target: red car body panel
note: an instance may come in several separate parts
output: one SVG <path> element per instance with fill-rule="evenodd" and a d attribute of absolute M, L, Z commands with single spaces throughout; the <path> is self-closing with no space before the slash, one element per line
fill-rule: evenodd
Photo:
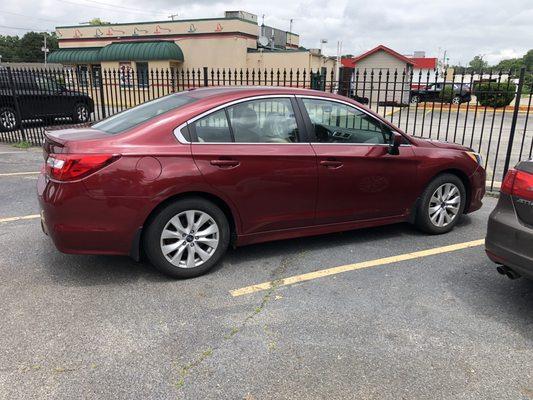
<path fill-rule="evenodd" d="M 39 176 L 37 187 L 44 228 L 60 251 L 68 253 L 138 255 L 141 231 L 155 210 L 170 199 L 191 194 L 201 194 L 213 200 L 226 210 L 234 228 L 235 244 L 240 245 L 401 222 L 409 219 L 419 196 L 433 177 L 446 170 L 459 174 L 468 189 L 467 213 L 479 209 L 485 190 L 485 171 L 464 153 L 465 147 L 417 139 L 406 135 L 387 121 L 350 99 L 317 91 L 286 88 L 229 88 L 198 90 L 187 93 L 198 97 L 198 101 L 161 115 L 120 134 L 112 135 L 90 128 L 48 132 L 44 148 L 45 157 L 52 153 L 92 153 L 118 155 L 117 160 L 85 178 L 70 182 L 56 182 L 44 173 Z M 347 145 L 329 146 L 304 142 L 296 144 L 212 144 L 180 143 L 173 133 L 176 128 L 194 117 L 233 100 L 257 96 L 278 94 L 328 97 L 352 104 L 367 111 L 404 135 L 406 145 L 400 147 L 400 156 L 389 155 L 385 145 Z M 230 160 L 237 165 L 221 167 L 213 165 L 213 160 Z M 328 165 L 331 160 L 340 161 L 341 167 Z"/>

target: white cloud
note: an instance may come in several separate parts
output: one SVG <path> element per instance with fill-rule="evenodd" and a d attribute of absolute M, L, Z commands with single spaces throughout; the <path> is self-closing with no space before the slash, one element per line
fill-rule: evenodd
<path fill-rule="evenodd" d="M 222 16 L 225 10 L 243 9 L 260 15 L 265 14 L 265 23 L 283 29 L 289 29 L 289 19 L 294 18 L 293 30 L 301 36 L 301 44 L 307 47 L 320 47 L 319 40 L 325 38 L 330 41 L 324 48 L 327 53 L 335 55 L 338 40 L 342 40 L 344 53 L 358 54 L 379 44 L 384 44 L 402 53 L 411 53 L 415 50 L 425 50 L 428 56 L 441 56 L 445 49 L 451 62 L 465 65 L 474 55 L 483 54 L 490 63 L 495 63 L 504 58 L 520 56 L 532 47 L 533 32 L 530 27 L 533 16 L 533 2 L 529 0 L 507 0 L 504 4 L 495 0 L 465 0 L 461 1 L 427 0 L 339 0 L 335 1 L 315 0 L 272 0 L 226 1 L 198 0 L 194 1 L 176 0 L 99 0 L 100 4 L 83 0 L 43 0 L 36 4 L 36 0 L 3 0 L 0 6 L 0 25 L 18 27 L 53 30 L 55 25 L 71 25 L 96 17 L 113 22 L 119 22 L 164 19 L 177 12 L 180 18 L 201 18 Z M 23 34 L 23 31 L 0 27 L 0 34 Z M 28 17 L 11 15 L 5 12 L 23 14 Z M 100 3 L 115 4 L 108 7 Z"/>

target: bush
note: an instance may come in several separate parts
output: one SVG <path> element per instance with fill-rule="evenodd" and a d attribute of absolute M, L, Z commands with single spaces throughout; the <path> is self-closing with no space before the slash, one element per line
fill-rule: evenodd
<path fill-rule="evenodd" d="M 441 101 L 444 102 L 451 102 L 454 96 L 455 96 L 455 92 L 452 84 L 448 85 L 450 86 L 447 85 L 446 84 L 440 94 L 441 96 Z"/>
<path fill-rule="evenodd" d="M 476 86 L 476 94 L 479 104 L 483 106 L 496 108 L 501 107 L 505 107 L 511 103 L 515 96 L 516 90 L 516 86 L 514 83 L 506 82 L 501 83 L 493 82 L 485 82 L 487 83 L 482 83 Z"/>

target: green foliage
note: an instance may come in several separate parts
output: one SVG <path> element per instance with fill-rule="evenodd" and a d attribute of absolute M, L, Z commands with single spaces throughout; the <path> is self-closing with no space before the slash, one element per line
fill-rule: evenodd
<path fill-rule="evenodd" d="M 446 102 L 451 102 L 455 94 L 455 93 L 453 88 L 451 84 L 450 86 L 445 86 L 443 89 L 440 94 L 441 96 L 441 101 Z"/>
<path fill-rule="evenodd" d="M 44 35 L 47 35 L 47 47 L 52 51 L 58 48 L 57 38 L 55 34 L 31 32 L 27 32 L 23 37 L 13 36 L 6 36 L 0 35 L 0 53 L 2 56 L 2 62 L 44 62 L 44 54 L 41 50 L 44 44 Z"/>
<path fill-rule="evenodd" d="M 26 149 L 32 147 L 32 144 L 29 142 L 25 141 L 21 141 L 14 144 L 13 143 L 13 147 L 24 149 Z"/>
<path fill-rule="evenodd" d="M 494 108 L 503 107 L 509 105 L 515 97 L 516 85 L 509 82 L 504 82 L 500 83 L 496 82 L 487 82 L 476 85 L 475 91 L 478 101 L 481 106 L 494 107 Z"/>
<path fill-rule="evenodd" d="M 111 22 L 103 21 L 99 18 L 94 18 L 89 21 L 89 25 L 109 25 L 110 23 Z"/>
<path fill-rule="evenodd" d="M 470 68 L 471 68 L 476 71 L 480 71 L 488 67 L 488 65 L 487 61 L 483 60 L 483 56 L 479 55 L 476 55 L 469 63 Z"/>

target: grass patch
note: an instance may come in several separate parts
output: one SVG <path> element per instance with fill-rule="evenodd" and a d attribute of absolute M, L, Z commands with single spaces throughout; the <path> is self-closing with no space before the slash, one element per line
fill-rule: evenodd
<path fill-rule="evenodd" d="M 13 143 L 13 147 L 22 149 L 26 149 L 32 147 L 32 144 L 30 142 L 26 141 L 20 141 L 14 144 Z"/>

